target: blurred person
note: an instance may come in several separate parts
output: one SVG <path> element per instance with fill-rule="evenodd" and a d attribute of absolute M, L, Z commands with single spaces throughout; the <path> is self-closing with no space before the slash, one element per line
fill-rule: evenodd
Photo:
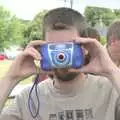
<path fill-rule="evenodd" d="M 120 68 L 120 20 L 116 20 L 118 21 L 115 21 L 109 26 L 107 34 L 107 45 L 106 46 L 109 54 L 114 63 Z M 120 120 L 120 96 L 117 100 L 116 104 L 115 115 L 115 120 Z"/>
<path fill-rule="evenodd" d="M 97 40 L 100 42 L 100 35 L 98 31 L 94 28 L 92 27 L 88 27 L 87 30 L 87 37 L 96 39 Z M 90 55 L 89 55 L 87 50 L 85 50 L 85 64 L 88 64 L 90 60 Z"/>
<path fill-rule="evenodd" d="M 113 22 L 108 29 L 107 36 L 107 47 L 106 45 L 109 54 L 111 58 L 118 67 L 120 67 L 120 21 L 118 20 L 114 22 Z"/>
<path fill-rule="evenodd" d="M 100 35 L 98 31 L 96 31 L 98 30 L 92 27 L 88 27 L 87 29 L 88 33 L 88 37 L 93 38 L 94 38 L 100 42 Z"/>

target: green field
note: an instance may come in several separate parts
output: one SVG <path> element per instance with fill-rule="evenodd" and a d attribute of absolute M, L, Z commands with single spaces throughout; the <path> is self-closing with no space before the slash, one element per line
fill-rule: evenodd
<path fill-rule="evenodd" d="M 0 61 L 0 79 L 5 75 L 10 66 L 12 62 L 12 60 L 3 60 L 5 61 Z M 24 80 L 19 83 L 21 84 L 28 84 L 32 82 L 32 77 L 29 78 Z"/>

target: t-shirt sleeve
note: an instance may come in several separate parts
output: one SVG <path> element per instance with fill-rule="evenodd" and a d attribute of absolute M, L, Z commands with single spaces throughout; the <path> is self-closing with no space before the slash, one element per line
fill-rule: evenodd
<path fill-rule="evenodd" d="M 116 89 L 110 81 L 111 80 L 109 80 L 106 78 L 104 76 L 102 80 L 100 76 L 99 82 L 98 80 L 99 84 L 100 85 L 104 86 L 103 89 L 103 94 L 105 92 L 108 97 L 107 99 L 107 103 L 105 104 L 107 104 L 107 108 L 105 112 L 105 120 L 115 120 L 115 117 L 116 113 L 115 115 L 116 103 L 119 96 L 117 90 Z"/>
<path fill-rule="evenodd" d="M 109 102 L 108 107 L 106 113 L 106 120 L 117 120 L 114 118 L 118 117 L 116 115 L 116 105 L 118 97 L 118 94 L 115 88 L 112 89 L 114 90 L 112 90 Z M 119 113 L 120 114 L 120 110 Z M 118 114 L 117 113 L 117 115 L 118 115 Z M 120 119 L 119 118 L 119 120 L 120 120 Z M 120 116 L 120 115 L 119 115 L 119 116 Z"/>
<path fill-rule="evenodd" d="M 12 103 L 12 104 L 7 107 L 3 108 L 3 109 L 0 116 L 0 120 L 22 120 L 21 115 L 21 110 L 20 105 L 21 107 L 20 103 L 21 105 L 21 96 L 19 95 L 17 95 L 15 99 Z"/>
<path fill-rule="evenodd" d="M 115 107 L 115 120 L 120 120 L 120 95 L 117 99 Z"/>

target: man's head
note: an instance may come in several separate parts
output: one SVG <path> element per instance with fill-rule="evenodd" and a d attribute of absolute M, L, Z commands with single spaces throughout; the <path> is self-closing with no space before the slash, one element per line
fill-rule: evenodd
<path fill-rule="evenodd" d="M 49 11 L 45 16 L 43 22 L 43 32 L 44 38 L 46 41 L 55 42 L 64 42 L 72 40 L 75 37 L 82 36 L 80 37 L 84 37 L 88 34 L 86 32 L 87 25 L 85 21 L 83 16 L 78 12 L 69 8 L 59 8 Z M 73 80 L 78 74 L 79 73 L 69 73 L 67 69 L 59 69 L 55 70 L 55 74 L 58 79 L 65 81 Z"/>
<path fill-rule="evenodd" d="M 107 35 L 107 48 L 110 55 L 113 61 L 120 61 L 120 21 L 115 21 L 115 22 L 111 24 L 108 30 Z"/>

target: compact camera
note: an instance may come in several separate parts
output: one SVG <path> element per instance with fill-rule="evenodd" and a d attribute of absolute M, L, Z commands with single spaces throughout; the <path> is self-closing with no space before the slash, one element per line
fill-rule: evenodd
<path fill-rule="evenodd" d="M 74 68 L 76 69 L 81 67 L 84 63 L 84 57 L 82 47 L 81 49 L 80 44 L 75 43 L 71 42 L 67 42 L 63 43 L 51 43 L 45 44 L 40 46 L 40 52 L 42 56 L 42 60 L 40 61 L 41 67 L 43 70 L 47 71 L 57 68 Z"/>

